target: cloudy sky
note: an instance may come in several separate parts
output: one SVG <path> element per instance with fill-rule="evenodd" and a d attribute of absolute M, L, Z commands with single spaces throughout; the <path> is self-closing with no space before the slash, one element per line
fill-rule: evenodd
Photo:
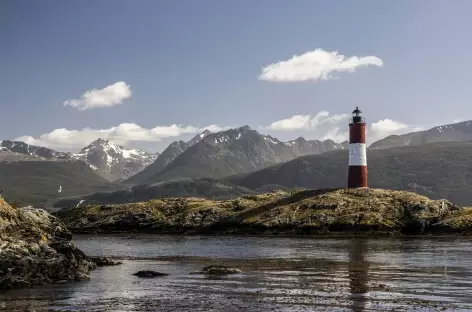
<path fill-rule="evenodd" d="M 244 125 L 286 141 L 303 135 L 307 139 L 346 139 L 349 113 L 358 105 L 369 123 L 369 141 L 394 133 L 401 133 L 472 118 L 472 77 L 469 72 L 472 65 L 470 37 L 472 0 L 326 1 L 245 0 L 231 1 L 211 0 L 135 1 L 113 0 L 52 1 L 0 0 L 0 103 L 2 110 L 0 127 L 1 139 L 17 139 L 62 150 L 77 150 L 100 137 L 131 147 L 159 151 L 175 139 L 187 139 L 207 128 L 213 131 Z"/>

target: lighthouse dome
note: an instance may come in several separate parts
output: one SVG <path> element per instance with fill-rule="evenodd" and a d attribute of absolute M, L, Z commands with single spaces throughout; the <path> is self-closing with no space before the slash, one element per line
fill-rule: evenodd
<path fill-rule="evenodd" d="M 356 109 L 352 112 L 352 123 L 360 123 L 364 122 L 364 118 L 362 116 L 362 112 L 356 105 Z"/>

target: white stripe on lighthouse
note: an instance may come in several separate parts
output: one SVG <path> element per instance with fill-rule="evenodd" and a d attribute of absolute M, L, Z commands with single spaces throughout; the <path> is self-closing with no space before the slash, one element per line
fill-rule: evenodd
<path fill-rule="evenodd" d="M 350 143 L 349 146 L 349 166 L 367 166 L 366 144 L 364 143 Z"/>

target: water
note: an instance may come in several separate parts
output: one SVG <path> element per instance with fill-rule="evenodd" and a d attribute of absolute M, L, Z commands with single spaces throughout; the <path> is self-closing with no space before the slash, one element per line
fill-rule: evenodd
<path fill-rule="evenodd" d="M 29 289 L 15 290 L 0 294 L 0 310 L 11 311 L 357 311 L 472 311 L 472 240 L 465 238 L 351 238 L 347 239 L 331 238 L 272 238 L 250 237 L 195 237 L 152 235 L 117 235 L 101 236 L 77 235 L 74 242 L 89 255 L 123 258 L 123 265 L 99 268 L 93 272 L 91 280 L 64 284 L 44 285 Z M 210 277 L 188 274 L 216 261 L 243 269 L 243 273 L 224 277 Z M 141 279 L 131 274 L 144 269 L 150 269 L 171 274 L 153 279 Z"/>

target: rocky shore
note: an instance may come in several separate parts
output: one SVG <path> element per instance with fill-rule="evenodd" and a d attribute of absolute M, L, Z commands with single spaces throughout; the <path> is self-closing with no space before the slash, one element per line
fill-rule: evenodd
<path fill-rule="evenodd" d="M 252 195 L 224 201 L 216 201 L 197 198 L 169 198 L 129 204 L 111 205 L 86 205 L 62 209 L 55 213 L 73 233 L 115 233 L 132 232 L 182 234 L 210 234 L 265 235 L 307 235 L 324 234 L 351 235 L 356 233 L 375 234 L 441 234 L 446 233 L 467 234 L 472 233 L 472 208 L 460 207 L 446 200 L 435 200 L 410 192 L 368 188 L 364 189 L 333 189 L 305 190 L 288 192 L 278 191 L 260 195 Z"/>
<path fill-rule="evenodd" d="M 96 269 L 96 264 L 90 259 L 71 242 L 72 234 L 60 220 L 41 209 L 29 208 L 13 208 L 2 199 L 0 199 L 0 291 L 12 288 L 25 287 L 36 284 L 63 282 L 70 280 L 80 280 L 89 279 L 91 270 Z"/>

